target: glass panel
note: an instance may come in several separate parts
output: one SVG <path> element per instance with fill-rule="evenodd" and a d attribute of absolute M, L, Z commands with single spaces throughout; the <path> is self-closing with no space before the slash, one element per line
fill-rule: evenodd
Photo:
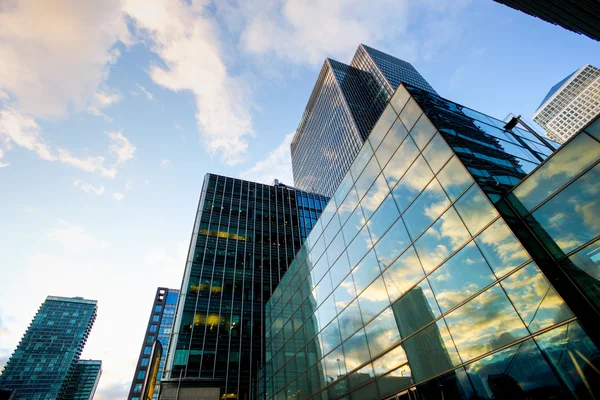
<path fill-rule="evenodd" d="M 327 354 L 341 343 L 340 331 L 338 321 L 334 318 L 323 330 L 319 336 L 322 348 L 323 348 L 323 354 Z"/>
<path fill-rule="evenodd" d="M 347 248 L 347 252 L 349 261 L 351 267 L 354 267 L 362 258 L 372 247 L 372 243 L 366 225 Z"/>
<path fill-rule="evenodd" d="M 528 260 L 530 256 L 525 250 L 506 224 L 502 219 L 498 219 L 477 237 L 476 241 L 481 251 L 493 270 L 497 277 L 501 277 L 508 273 Z"/>
<path fill-rule="evenodd" d="M 558 258 L 586 242 L 600 235 L 600 193 L 600 163 L 574 182 L 538 209 L 530 216 L 526 220 L 554 256 Z"/>
<path fill-rule="evenodd" d="M 328 382 L 331 382 L 331 378 L 337 379 L 346 374 L 349 368 L 341 346 L 340 346 L 324 357 L 323 362 L 324 362 L 327 373 Z"/>
<path fill-rule="evenodd" d="M 541 167 L 534 173 L 526 179 L 512 192 L 519 201 L 522 206 L 528 211 L 535 207 L 566 183 L 570 179 L 600 158 L 600 144 L 586 135 L 579 135 L 567 145 L 563 147 Z"/>
<path fill-rule="evenodd" d="M 465 362 L 485 353 L 499 348 L 529 334 L 506 295 L 499 285 L 495 285 L 449 314 L 445 318 L 457 348 L 463 361 Z"/>
<path fill-rule="evenodd" d="M 493 207 L 488 199 L 477 185 L 473 185 L 455 204 L 455 207 L 471 234 L 474 235 L 478 232 L 498 215 L 497 210 Z"/>
<path fill-rule="evenodd" d="M 328 246 L 339 231 L 341 227 L 338 216 L 334 214 L 332 218 L 324 232 L 325 243 L 327 247 Z"/>
<path fill-rule="evenodd" d="M 363 319 L 366 322 L 371 319 L 390 304 L 383 279 L 378 276 L 364 291 L 358 298 L 359 303 Z"/>
<path fill-rule="evenodd" d="M 507 293 L 514 306 L 529 329 L 532 334 L 540 330 L 573 317 L 572 313 L 558 294 L 538 268 L 535 263 L 531 263 L 503 280 L 501 285 Z"/>
<path fill-rule="evenodd" d="M 345 176 L 335 192 L 334 197 L 336 204 L 341 204 L 344 199 L 353 185 L 353 180 L 351 175 L 348 171 Z"/>
<path fill-rule="evenodd" d="M 415 382 L 419 382 L 453 368 L 453 366 L 460 364 L 460 360 L 457 354 L 446 326 L 442 319 L 407 340 L 402 344 L 406 352 Z"/>
<path fill-rule="evenodd" d="M 440 169 L 453 154 L 451 149 L 439 133 L 432 139 L 423 152 L 423 155 L 434 173 L 437 173 Z"/>
<path fill-rule="evenodd" d="M 404 213 L 403 217 L 410 235 L 414 240 L 419 235 L 450 206 L 450 202 L 437 180 L 434 178 L 424 191 L 423 191 Z"/>
<path fill-rule="evenodd" d="M 335 262 L 340 255 L 344 250 L 345 246 L 346 247 L 343 236 L 340 232 L 332 242 L 326 251 L 328 260 L 332 263 Z"/>
<path fill-rule="evenodd" d="M 465 242 L 470 239 L 470 235 L 454 209 L 452 207 L 417 240 L 414 245 L 424 269 L 428 273 L 430 272 L 455 250 Z"/>
<path fill-rule="evenodd" d="M 456 156 L 455 155 L 438 174 L 437 177 L 442 186 L 445 190 L 451 201 L 455 201 L 474 180 L 471 176 Z"/>
<path fill-rule="evenodd" d="M 472 400 L 477 398 L 474 394 L 474 390 L 466 373 L 463 368 L 459 368 L 459 369 L 449 372 L 440 377 L 434 379 L 420 385 L 419 384 L 418 392 L 421 398 L 429 400 L 444 400 L 448 399 L 457 400 Z"/>
<path fill-rule="evenodd" d="M 400 144 L 407 134 L 407 132 L 402 123 L 398 118 L 390 130 L 382 143 L 376 152 L 376 157 L 379 162 L 380 166 L 385 166 Z"/>
<path fill-rule="evenodd" d="M 350 188 L 347 196 L 341 204 L 337 211 L 341 224 L 344 224 L 345 222 L 350 216 L 358 204 L 359 203 L 359 199 L 354 188 Z"/>
<path fill-rule="evenodd" d="M 374 182 L 377 176 L 380 172 L 380 168 L 374 156 L 369 162 L 356 182 L 355 187 L 359 198 L 362 198 L 367 192 L 371 186 Z"/>
<path fill-rule="evenodd" d="M 401 337 L 405 338 L 435 320 L 440 314 L 439 308 L 436 302 L 432 292 L 426 279 L 418 285 L 410 290 L 391 306 L 394 313 L 399 329 Z"/>
<path fill-rule="evenodd" d="M 419 154 L 419 151 L 411 138 L 409 136 L 401 145 L 385 168 L 383 173 L 390 188 L 393 188 L 398 182 Z"/>
<path fill-rule="evenodd" d="M 350 400 L 375 400 L 379 398 L 375 381 L 365 385 L 364 384 L 374 377 L 373 369 L 371 364 L 368 364 L 352 374 L 347 378 L 348 384 L 350 388 L 357 388 L 350 393 Z"/>
<path fill-rule="evenodd" d="M 362 209 L 366 219 L 368 219 L 384 200 L 389 192 L 389 189 L 383 175 L 380 175 L 370 189 L 361 202 Z"/>
<path fill-rule="evenodd" d="M 373 243 L 377 242 L 381 237 L 400 215 L 396 205 L 391 195 L 388 195 L 387 197 L 374 214 L 367 224 Z"/>
<path fill-rule="evenodd" d="M 350 271 L 350 266 L 347 255 L 344 251 L 341 257 L 340 256 L 330 270 L 330 274 L 333 288 L 337 287 L 340 282 L 347 276 Z"/>
<path fill-rule="evenodd" d="M 398 116 L 392 107 L 386 107 L 382 113 L 379 119 L 375 125 L 372 129 L 369 135 L 368 140 L 371 144 L 373 149 L 377 149 L 377 148 Z"/>
<path fill-rule="evenodd" d="M 402 219 L 398 219 L 392 227 L 388 230 L 383 238 L 379 241 L 375 247 L 375 251 L 380 263 L 379 264 L 382 269 L 385 269 L 411 242 L 403 222 Z"/>
<path fill-rule="evenodd" d="M 390 103 L 397 112 L 400 113 L 409 99 L 411 98 L 410 95 L 406 89 L 402 86 L 400 86 L 396 91 L 393 96 L 390 102 Z"/>
<path fill-rule="evenodd" d="M 585 129 L 586 132 L 596 138 L 596 139 L 600 141 L 600 118 L 596 118 L 596 120 Z"/>
<path fill-rule="evenodd" d="M 342 340 L 346 339 L 360 328 L 363 324 L 357 301 L 355 300 L 339 315 L 338 319 Z"/>
<path fill-rule="evenodd" d="M 373 154 L 374 154 L 369 142 L 365 142 L 352 164 L 350 168 L 350 171 L 354 180 L 356 180 L 361 173 Z"/>
<path fill-rule="evenodd" d="M 379 316 L 368 324 L 365 328 L 371 355 L 375 356 L 381 353 L 400 341 L 400 336 L 394 315 L 391 308 L 386 308 Z M 390 365 L 392 367 L 380 373 L 384 373 L 398 365 Z M 378 366 L 380 363 L 376 363 Z"/>
<path fill-rule="evenodd" d="M 382 375 L 400 366 L 404 366 L 408 367 L 407 363 L 408 361 L 406 355 L 402 346 L 398 346 L 381 357 L 373 362 L 374 371 L 376 376 Z M 410 369 L 408 368 L 404 371 L 408 373 L 403 376 L 410 377 Z M 376 354 L 378 353 L 373 353 L 371 350 L 371 354 Z M 368 345 L 371 345 L 370 341 Z"/>
<path fill-rule="evenodd" d="M 392 192 L 395 199 L 401 211 L 405 210 L 406 208 L 413 200 L 425 187 L 433 177 L 433 174 L 423 157 L 419 156 L 408 171 L 396 186 Z"/>
<path fill-rule="evenodd" d="M 398 392 L 401 389 L 409 386 L 413 384 L 412 374 L 409 366 L 406 362 L 402 367 L 398 368 L 387 375 L 381 376 L 377 379 L 377 384 L 381 396 Z M 401 400 L 405 400 L 404 398 Z M 377 370 L 376 373 L 377 376 Z"/>
<path fill-rule="evenodd" d="M 334 294 L 335 301 L 336 307 L 338 313 L 340 312 L 353 301 L 356 297 L 356 292 L 352 276 L 348 275 L 344 281 L 335 289 Z"/>
<path fill-rule="evenodd" d="M 442 312 L 446 312 L 467 298 L 473 295 L 486 286 L 494 282 L 495 278 L 490 268 L 473 242 L 471 242 L 430 275 L 429 280 L 434 293 Z"/>
<path fill-rule="evenodd" d="M 360 230 L 365 222 L 365 219 L 363 215 L 362 209 L 359 205 L 354 211 L 342 228 L 343 235 L 346 243 L 350 243 L 356 235 Z"/>
<path fill-rule="evenodd" d="M 565 398 L 566 395 L 557 378 L 533 341 L 531 339 L 507 349 L 493 354 L 483 359 L 468 365 L 466 369 L 476 390 L 479 399 L 523 399 L 530 398 L 540 399 Z"/>
<path fill-rule="evenodd" d="M 599 310 L 600 308 L 600 239 L 583 248 L 561 263 L 562 267 L 585 295 Z"/>
<path fill-rule="evenodd" d="M 390 301 L 394 301 L 403 294 L 411 287 L 422 278 L 424 277 L 424 273 L 416 253 L 412 247 L 411 247 L 401 256 L 385 271 L 383 275 Z"/>
<path fill-rule="evenodd" d="M 378 261 L 373 250 L 371 250 L 360 262 L 353 270 L 352 273 L 357 293 L 360 293 L 363 289 L 367 287 L 372 280 L 380 273 L 380 269 L 378 265 Z"/>
<path fill-rule="evenodd" d="M 535 340 L 542 351 L 553 365 L 555 369 L 572 392 L 576 394 L 578 398 L 594 398 L 598 396 L 598 377 L 600 352 L 576 321 L 574 321 L 536 337 Z"/>
<path fill-rule="evenodd" d="M 420 150 L 423 150 L 429 141 L 433 136 L 436 132 L 436 128 L 434 126 L 424 113 L 419 119 L 412 130 L 410 130 L 410 134 Z"/>
<path fill-rule="evenodd" d="M 400 118 L 404 124 L 407 130 L 411 130 L 419 118 L 421 116 L 422 112 L 415 100 L 411 98 L 403 109 L 400 113 Z"/>
<path fill-rule="evenodd" d="M 366 337 L 364 329 L 362 329 L 358 332 L 347 341 L 343 345 L 344 352 L 346 359 L 346 365 L 349 371 L 356 368 L 363 363 L 369 360 L 370 358 Z"/>

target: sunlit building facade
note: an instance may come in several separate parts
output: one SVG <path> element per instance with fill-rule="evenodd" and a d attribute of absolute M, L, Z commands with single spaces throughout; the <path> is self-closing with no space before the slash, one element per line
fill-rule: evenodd
<path fill-rule="evenodd" d="M 600 215 L 599 203 L 600 121 L 555 152 L 557 144 L 518 126 L 507 130 L 506 123 L 417 88 L 399 86 L 293 263 L 266 305 L 266 355 L 258 398 L 275 399 L 519 399 L 592 398 L 598 395 L 599 350 L 597 346 Z"/>
<path fill-rule="evenodd" d="M 264 306 L 326 205 L 329 199 L 280 184 L 266 185 L 207 173 L 204 180 L 182 284 L 173 332 L 167 358 L 167 364 L 161 385 L 160 400 L 166 400 L 186 397 L 211 398 L 223 396 L 228 399 L 250 399 L 259 365 L 264 364 Z"/>
<path fill-rule="evenodd" d="M 331 59 L 325 60 L 291 145 L 292 166 L 295 186 L 301 189 L 330 197 L 339 184 L 384 108 L 391 95 L 401 82 L 407 83 L 431 93 L 436 92 L 411 64 L 364 45 L 359 45 L 350 66 Z"/>
<path fill-rule="evenodd" d="M 128 400 L 140 400 L 146 383 L 152 381 L 159 382 L 162 377 L 162 373 L 166 358 L 166 350 L 168 347 L 172 331 L 177 302 L 179 294 L 179 290 L 159 287 L 156 292 L 152 305 L 150 316 L 147 326 L 129 393 Z M 159 342 L 163 351 L 157 371 L 156 377 L 149 376 L 151 373 L 153 345 L 155 341 Z M 154 400 L 158 399 L 159 391 L 159 384 L 156 383 L 152 398 Z"/>
<path fill-rule="evenodd" d="M 16 390 L 15 399 L 53 400 L 67 398 L 67 389 L 71 378 L 77 368 L 78 361 L 97 315 L 97 301 L 77 297 L 71 298 L 52 296 L 48 296 L 37 312 L 15 351 L 8 361 L 0 377 L 0 387 Z"/>

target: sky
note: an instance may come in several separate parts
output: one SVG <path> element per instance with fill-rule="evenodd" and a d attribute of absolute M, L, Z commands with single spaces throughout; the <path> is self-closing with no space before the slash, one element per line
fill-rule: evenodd
<path fill-rule="evenodd" d="M 489 0 L 382 0 L 377 2 L 357 0 L 193 0 L 103 0 L 0 0 L 0 368 L 5 364 L 46 295 L 77 296 L 98 300 L 98 316 L 82 357 L 102 360 L 104 370 L 95 399 L 126 399 L 157 286 L 179 288 L 203 178 L 207 172 L 269 183 L 275 178 L 292 184 L 289 145 L 326 56 L 348 64 L 360 42 L 411 62 L 440 95 L 501 119 L 511 112 L 530 119 L 550 87 L 586 63 L 600 67 L 600 43 L 536 19 Z"/>

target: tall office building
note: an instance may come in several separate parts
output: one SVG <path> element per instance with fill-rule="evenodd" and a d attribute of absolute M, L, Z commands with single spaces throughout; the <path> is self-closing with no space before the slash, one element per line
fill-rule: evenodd
<path fill-rule="evenodd" d="M 364 45 L 360 44 L 350 66 L 331 59 L 326 60 L 321 70 L 291 145 L 292 166 L 295 186 L 301 189 L 331 197 L 383 110 L 388 99 L 402 81 L 429 92 L 436 93 L 433 89 L 411 64 Z"/>
<path fill-rule="evenodd" d="M 16 399 L 53 399 L 65 398 L 68 384 L 71 377 L 76 370 L 78 361 L 95 319 L 97 311 L 97 302 L 93 300 L 88 300 L 78 297 L 71 298 L 48 296 L 39 309 L 16 349 L 8 361 L 0 377 L 0 387 L 17 390 Z"/>
<path fill-rule="evenodd" d="M 76 365 L 76 367 L 68 382 L 64 397 L 65 400 L 93 400 L 102 372 L 102 361 L 98 360 L 79 360 Z"/>
<path fill-rule="evenodd" d="M 546 136 L 562 144 L 580 130 L 600 113 L 600 70 L 590 65 L 585 65 L 566 77 L 551 88 L 534 114 L 533 120 L 546 129 Z"/>
<path fill-rule="evenodd" d="M 140 400 L 142 396 L 144 385 L 155 380 L 157 383 L 153 392 L 152 399 L 154 400 L 158 399 L 160 382 L 166 358 L 166 353 L 169 343 L 172 331 L 177 302 L 179 295 L 179 290 L 159 287 L 156 292 L 152 304 L 150 316 L 144 336 L 136 368 L 127 400 Z M 161 345 L 162 351 L 156 377 L 152 377 L 151 362 L 152 349 L 155 341 L 158 341 Z"/>
<path fill-rule="evenodd" d="M 298 190 L 279 183 L 268 185 L 215 175 L 207 174 L 204 180 L 180 293 L 173 333 L 168 353 L 166 370 L 162 381 L 160 399 L 165 400 L 195 396 L 199 398 L 250 399 L 258 367 L 263 364 L 264 332 L 264 306 L 327 203 L 327 198 Z"/>
<path fill-rule="evenodd" d="M 585 35 L 600 42 L 600 3 L 596 0 L 570 0 L 550 1 L 528 0 L 494 0 L 497 2 L 528 14 L 582 35 Z"/>
<path fill-rule="evenodd" d="M 600 118 L 561 147 L 529 130 L 506 123 L 423 90 L 402 85 L 397 90 L 266 306 L 266 363 L 261 372 L 260 399 L 424 399 L 595 398 L 599 397 L 598 372 L 600 364 L 600 255 Z"/>

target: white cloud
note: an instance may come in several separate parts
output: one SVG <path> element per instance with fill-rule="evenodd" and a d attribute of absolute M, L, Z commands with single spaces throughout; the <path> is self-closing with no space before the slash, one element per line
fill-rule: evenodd
<path fill-rule="evenodd" d="M 126 161 L 132 159 L 136 148 L 127 138 L 123 136 L 122 131 L 117 132 L 105 132 L 113 142 L 109 147 L 109 153 L 116 158 L 116 165 L 119 165 Z"/>
<path fill-rule="evenodd" d="M 181 1 L 166 0 L 147 2 L 128 0 L 125 4 L 125 10 L 133 19 L 140 33 L 146 35 L 152 44 L 152 51 L 158 55 L 165 64 L 165 68 L 155 65 L 150 67 L 150 75 L 155 83 L 174 91 L 191 91 L 195 97 L 197 107 L 196 118 L 203 142 L 209 153 L 220 155 L 224 164 L 233 165 L 242 161 L 248 145 L 247 139 L 253 135 L 245 82 L 231 75 L 223 59 L 218 29 L 215 19 L 208 16 L 208 10 L 204 10 L 202 2 L 189 5 Z"/>
<path fill-rule="evenodd" d="M 105 187 L 102 185 L 96 187 L 91 184 L 83 182 L 79 180 L 74 180 L 73 185 L 80 188 L 85 192 L 89 192 L 94 193 L 97 195 L 101 195 L 105 192 Z"/>
<path fill-rule="evenodd" d="M 93 115 L 103 117 L 107 122 L 112 122 L 112 119 L 101 111 L 101 110 L 110 106 L 120 101 L 122 97 L 119 93 L 109 93 L 102 91 L 98 91 L 100 92 L 95 93 L 93 97 L 92 104 L 88 108 L 88 112 Z"/>
<path fill-rule="evenodd" d="M 124 190 L 127 191 L 131 191 L 132 187 L 132 183 L 133 182 L 129 181 L 125 183 Z"/>
<path fill-rule="evenodd" d="M 136 84 L 137 87 L 145 94 L 149 101 L 153 99 L 153 95 L 143 86 L 139 84 Z"/>
<path fill-rule="evenodd" d="M 145 262 L 151 265 L 157 265 L 166 270 L 183 271 L 188 251 L 189 243 L 188 239 L 176 244 L 174 254 L 164 248 L 158 248 L 150 250 L 143 258 Z"/>
<path fill-rule="evenodd" d="M 5 149 L 10 150 L 14 144 L 35 152 L 39 157 L 45 160 L 53 161 L 57 158 L 52 152 L 51 148 L 41 136 L 41 129 L 34 119 L 24 115 L 12 108 L 0 110 L 0 146 L 4 146 Z"/>
<path fill-rule="evenodd" d="M 120 200 L 119 201 L 123 199 L 124 198 L 124 194 L 122 193 L 116 192 L 112 195 L 116 200 Z"/>
<path fill-rule="evenodd" d="M 97 240 L 87 233 L 85 231 L 82 227 L 72 225 L 65 221 L 60 221 L 61 227 L 53 231 L 48 234 L 49 238 L 53 239 L 63 245 L 66 249 L 73 250 L 90 250 L 108 247 L 108 242 L 101 240 Z"/>
<path fill-rule="evenodd" d="M 163 168 L 169 167 L 171 164 L 171 162 L 167 159 L 163 159 L 160 163 L 160 167 Z"/>
<path fill-rule="evenodd" d="M 244 179 L 268 184 L 272 183 L 274 179 L 278 179 L 283 183 L 293 186 L 293 178 L 290 153 L 290 145 L 293 139 L 294 133 L 287 134 L 282 143 L 276 149 L 272 151 L 262 160 L 256 162 L 254 166 L 248 170 L 241 173 L 241 177 Z"/>

